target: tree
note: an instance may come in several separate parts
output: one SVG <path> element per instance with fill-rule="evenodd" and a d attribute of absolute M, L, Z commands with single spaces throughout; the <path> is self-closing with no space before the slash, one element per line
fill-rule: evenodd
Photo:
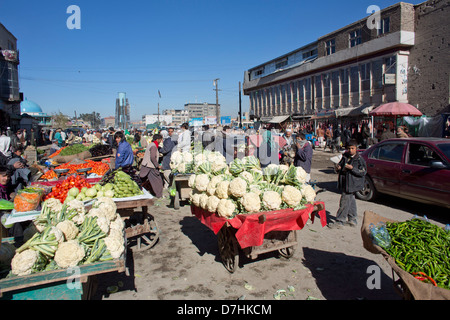
<path fill-rule="evenodd" d="M 65 129 L 68 127 L 69 117 L 59 112 L 60 113 L 52 114 L 51 118 L 52 120 L 52 127 L 55 128 L 60 128 L 64 130 Z"/>
<path fill-rule="evenodd" d="M 101 122 L 101 120 L 100 113 L 94 112 L 92 113 L 84 113 L 79 115 L 79 119 L 80 117 L 83 121 L 91 123 L 91 127 L 94 128 L 100 126 Z"/>

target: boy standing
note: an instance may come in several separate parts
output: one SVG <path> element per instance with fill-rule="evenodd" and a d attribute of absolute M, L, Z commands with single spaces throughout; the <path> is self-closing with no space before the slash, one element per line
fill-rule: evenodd
<path fill-rule="evenodd" d="M 333 228 L 339 228 L 346 224 L 355 227 L 357 223 L 357 212 L 355 194 L 358 191 L 363 190 L 365 177 L 367 170 L 365 160 L 357 153 L 357 141 L 353 139 L 347 143 L 346 150 L 341 160 L 336 166 L 337 171 L 339 172 L 338 183 L 338 189 L 342 192 L 338 211 L 336 217 L 336 222 L 328 224 L 328 227 Z"/>

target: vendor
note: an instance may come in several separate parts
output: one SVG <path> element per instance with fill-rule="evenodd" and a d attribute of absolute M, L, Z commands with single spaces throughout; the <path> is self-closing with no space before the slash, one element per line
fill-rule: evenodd
<path fill-rule="evenodd" d="M 119 131 L 114 134 L 114 139 L 118 147 L 117 146 L 117 151 L 115 161 L 115 169 L 118 169 L 120 167 L 127 167 L 132 165 L 134 160 L 134 157 L 131 145 L 127 142 L 124 133 L 121 131 Z"/>
<path fill-rule="evenodd" d="M 5 200 L 12 201 L 15 195 L 11 183 L 10 184 L 11 173 L 10 169 L 6 166 L 0 166 L 0 198 Z M 15 223 L 10 229 L 0 230 L 5 236 L 14 237 L 18 237 L 23 235 L 23 231 L 25 227 L 30 223 L 28 222 L 21 223 Z M 8 213 L 8 211 L 0 211 L 0 218 L 5 212 Z M 3 229 L 3 226 L 0 226 L 0 229 Z"/>
<path fill-rule="evenodd" d="M 146 150 L 141 165 L 140 176 L 143 180 L 147 179 L 151 187 L 153 195 L 158 198 L 162 198 L 163 188 L 163 179 L 160 172 L 161 166 L 159 163 L 159 146 L 162 142 L 163 138 L 160 134 L 155 134 L 152 138 L 152 142 Z"/>

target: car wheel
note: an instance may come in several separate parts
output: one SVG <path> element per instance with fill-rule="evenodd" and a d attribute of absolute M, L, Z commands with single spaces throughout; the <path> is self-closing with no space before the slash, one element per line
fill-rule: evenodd
<path fill-rule="evenodd" d="M 366 176 L 364 185 L 364 189 L 361 191 L 356 192 L 356 197 L 361 200 L 367 201 L 371 201 L 375 199 L 377 196 L 377 192 L 371 178 Z"/>

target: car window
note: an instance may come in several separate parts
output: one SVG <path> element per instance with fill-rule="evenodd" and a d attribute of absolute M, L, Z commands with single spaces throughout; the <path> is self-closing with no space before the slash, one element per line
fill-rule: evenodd
<path fill-rule="evenodd" d="M 387 143 L 379 146 L 375 148 L 369 157 L 373 159 L 375 159 L 396 162 L 401 162 L 404 148 L 406 144 L 404 143 Z"/>
<path fill-rule="evenodd" d="M 449 158 L 450 160 L 450 143 L 440 143 L 442 144 L 437 144 L 437 147 L 444 153 L 448 160 Z"/>
<path fill-rule="evenodd" d="M 425 145 L 416 143 L 410 143 L 409 145 L 406 162 L 409 164 L 424 166 L 429 166 L 431 161 L 443 161 L 441 157 L 431 148 Z"/>

